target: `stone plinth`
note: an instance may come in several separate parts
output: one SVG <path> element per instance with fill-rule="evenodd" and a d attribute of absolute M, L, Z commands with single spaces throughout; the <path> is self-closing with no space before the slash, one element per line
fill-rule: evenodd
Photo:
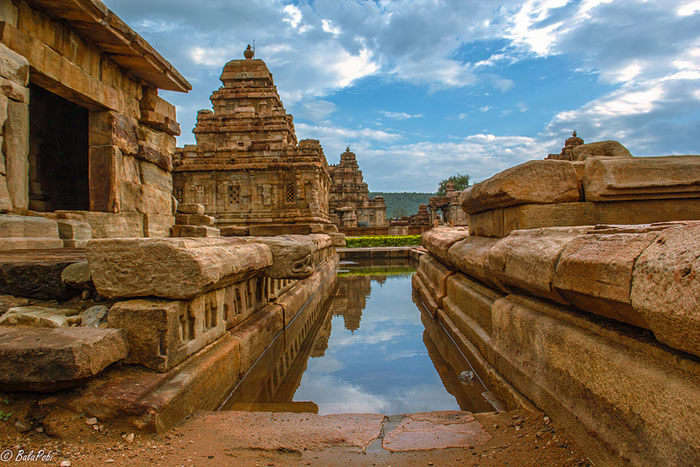
<path fill-rule="evenodd" d="M 236 242 L 230 239 L 203 239 L 184 238 L 180 239 L 112 239 L 92 240 L 88 245 L 88 257 L 92 278 L 98 293 L 106 297 L 157 297 L 173 299 L 190 299 L 207 291 L 223 287 L 258 272 L 272 264 L 272 254 L 266 245 Z"/>

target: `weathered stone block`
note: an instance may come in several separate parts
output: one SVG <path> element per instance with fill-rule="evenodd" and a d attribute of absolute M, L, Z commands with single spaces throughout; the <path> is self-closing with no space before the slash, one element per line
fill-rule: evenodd
<path fill-rule="evenodd" d="M 605 234 L 591 233 L 575 238 L 568 243 L 562 252 L 554 275 L 553 286 L 568 302 L 585 311 L 621 321 L 644 328 L 648 328 L 646 320 L 640 312 L 631 308 L 630 293 L 633 269 L 636 260 L 658 235 L 656 232 L 641 232 L 639 233 L 613 233 Z"/>
<path fill-rule="evenodd" d="M 70 287 L 82 290 L 91 288 L 92 284 L 89 265 L 87 261 L 83 261 L 71 264 L 64 269 L 61 274 L 61 279 L 63 283 Z"/>
<path fill-rule="evenodd" d="M 215 222 L 215 218 L 211 216 L 196 214 L 176 214 L 175 220 L 177 224 L 188 225 L 202 225 L 213 226 Z"/>
<path fill-rule="evenodd" d="M 464 317 L 468 317 L 476 323 L 488 335 L 492 332 L 491 307 L 496 299 L 502 298 L 504 294 L 484 286 L 462 274 L 458 273 L 447 278 L 446 296 L 443 300 L 443 307 L 447 312 L 464 336 L 469 337 L 476 331 Z M 476 345 L 479 339 L 470 340 Z M 480 350 L 485 350 L 480 346 Z"/>
<path fill-rule="evenodd" d="M 570 202 L 579 201 L 579 188 L 575 170 L 570 162 L 553 160 L 542 160 L 538 161 L 530 161 L 503 171 L 488 179 L 472 186 L 470 190 L 465 190 L 461 196 L 463 209 L 469 214 L 475 213 L 492 209 L 531 203 L 547 203 Z"/>
<path fill-rule="evenodd" d="M 584 184 L 586 200 L 601 201 L 658 199 L 695 198 L 700 197 L 700 156 L 670 156 L 663 157 L 625 158 L 603 159 L 594 158 L 586 161 Z"/>
<path fill-rule="evenodd" d="M 125 360 L 130 363 L 137 363 L 161 372 L 167 371 L 205 346 L 222 336 L 226 329 L 226 324 L 223 318 L 224 308 L 224 290 L 220 289 L 199 296 L 189 302 L 157 300 L 133 300 L 116 303 L 111 309 L 108 316 L 108 327 L 124 329 L 129 346 L 129 353 Z"/>
<path fill-rule="evenodd" d="M 60 238 L 64 240 L 81 240 L 86 241 L 92 239 L 92 229 L 89 223 L 82 221 L 67 219 L 57 219 L 56 221 Z"/>
<path fill-rule="evenodd" d="M 94 284 L 98 292 L 105 297 L 140 297 L 151 296 L 175 299 L 190 299 L 204 292 L 225 286 L 272 265 L 272 253 L 267 245 L 235 243 L 232 239 L 115 239 L 93 240 L 88 244 L 88 258 Z"/>
<path fill-rule="evenodd" d="M 106 322 L 109 310 L 108 306 L 102 305 L 96 305 L 90 307 L 85 310 L 80 314 L 81 326 L 86 327 L 101 328 L 106 327 Z"/>
<path fill-rule="evenodd" d="M 658 340 L 674 348 L 700 356 L 700 223 L 694 222 L 686 226 L 670 228 L 660 233 L 655 241 L 649 245 L 639 257 L 634 266 L 631 283 L 631 302 L 635 310 L 641 313 Z"/>
<path fill-rule="evenodd" d="M 492 286 L 498 289 L 503 289 L 496 279 L 494 273 L 490 268 L 488 260 L 490 249 L 495 245 L 498 240 L 494 238 L 481 237 L 475 236 L 469 236 L 463 240 L 456 242 L 448 251 L 448 256 L 449 264 L 457 270 L 479 281 Z"/>
<path fill-rule="evenodd" d="M 180 203 L 177 210 L 179 212 L 177 213 L 188 214 L 204 215 L 204 205 L 196 203 Z"/>
<path fill-rule="evenodd" d="M 420 258 L 420 262 L 417 274 L 420 274 L 424 284 L 427 286 L 432 293 L 438 304 L 441 305 L 441 300 L 446 294 L 446 281 L 454 272 L 450 270 L 430 255 L 424 255 Z"/>
<path fill-rule="evenodd" d="M 265 237 L 242 237 L 231 240 L 237 242 L 258 243 L 267 245 L 273 253 L 273 264 L 267 272 L 269 277 L 281 279 L 297 279 L 307 277 L 311 275 L 320 261 L 319 252 L 330 247 L 331 238 L 326 235 L 320 234 L 318 235 L 285 235 Z"/>
<path fill-rule="evenodd" d="M 27 86 L 29 78 L 29 65 L 26 58 L 7 48 L 4 44 L 0 44 L 0 76 L 12 81 L 22 86 Z M 3 6 L 3 9 L 8 7 Z"/>
<path fill-rule="evenodd" d="M 421 244 L 435 256 L 445 263 L 448 263 L 448 250 L 453 244 L 469 236 L 469 229 L 463 228 L 446 228 L 434 228 L 426 232 L 421 235 Z"/>
<path fill-rule="evenodd" d="M 165 191 L 158 186 L 146 183 L 141 184 L 126 182 L 120 183 L 120 205 L 122 211 L 135 211 L 145 214 L 153 214 L 170 215 L 172 211 L 172 201 L 170 191 Z"/>
<path fill-rule="evenodd" d="M 470 215 L 469 229 L 473 236 L 504 237 L 514 230 L 561 226 L 591 225 L 597 223 L 597 211 L 595 203 L 585 202 L 574 202 L 570 203 L 540 204 L 527 204 L 490 210 Z"/>
<path fill-rule="evenodd" d="M 556 269 L 560 256 L 566 245 L 581 235 L 594 229 L 590 227 L 553 227 L 544 229 L 520 230 L 514 231 L 494 244 L 488 255 L 488 268 L 501 283 L 512 289 L 521 289 L 536 295 L 564 303 L 567 303 L 552 287 Z"/>
<path fill-rule="evenodd" d="M 59 238 L 59 232 L 57 222 L 54 220 L 42 217 L 34 216 L 4 215 L 0 215 L 0 237 L 24 237 Z"/>
<path fill-rule="evenodd" d="M 180 225 L 176 224 L 171 227 L 171 237 L 204 237 L 217 238 L 221 236 L 219 229 L 214 227 L 201 225 Z"/>
<path fill-rule="evenodd" d="M 573 160 L 576 161 L 583 161 L 589 158 L 596 157 L 613 157 L 632 158 L 631 154 L 627 148 L 617 141 L 610 140 L 608 141 L 604 141 L 596 142 L 574 146 L 572 150 Z"/>
<path fill-rule="evenodd" d="M 172 192 L 173 188 L 172 178 L 172 174 L 152 163 L 144 161 L 140 161 L 141 169 L 140 171 L 143 184 L 150 184 L 168 192 Z"/>
<path fill-rule="evenodd" d="M 4 314 L 0 318 L 0 326 L 24 326 L 40 328 L 50 328 L 67 327 L 80 324 L 79 310 L 75 309 L 50 307 L 45 306 L 31 305 L 11 308 Z"/>
<path fill-rule="evenodd" d="M 0 328 L 0 385 L 6 390 L 55 391 L 81 383 L 84 379 L 97 375 L 108 366 L 127 357 L 127 344 L 120 329 L 73 328 L 40 329 L 24 328 Z"/>
<path fill-rule="evenodd" d="M 121 208 L 121 201 L 119 195 L 120 182 L 119 175 L 122 164 L 122 152 L 115 146 L 109 146 L 91 146 L 89 150 L 89 176 L 90 180 L 100 180 L 102 183 L 91 183 L 89 196 L 90 200 L 90 211 L 98 211 L 114 213 L 120 212 Z"/>
<path fill-rule="evenodd" d="M 231 332 L 231 336 L 240 344 L 240 357 L 241 365 L 240 370 L 243 375 L 253 364 L 274 339 L 276 335 L 284 330 L 283 313 L 282 308 L 278 305 L 274 304 L 270 304 L 255 314 L 240 327 Z"/>
<path fill-rule="evenodd" d="M 129 212 L 113 213 L 90 211 L 56 211 L 56 214 L 59 219 L 65 219 L 80 220 L 88 223 L 92 230 L 92 238 L 98 238 L 144 237 L 144 217 L 141 213 L 135 212 Z"/>

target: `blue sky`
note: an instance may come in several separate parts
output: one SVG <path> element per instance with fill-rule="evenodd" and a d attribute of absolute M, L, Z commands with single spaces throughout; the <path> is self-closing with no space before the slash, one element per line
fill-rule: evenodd
<path fill-rule="evenodd" d="M 502 2 L 455 0 L 331 0 L 303 1 L 263 0 L 209 0 L 195 4 L 184 0 L 105 0 L 106 4 L 160 51 L 194 85 L 190 94 L 160 93 L 177 106 L 182 132 L 177 144 L 194 143 L 193 129 L 197 110 L 211 107 L 208 96 L 221 85 L 218 78 L 225 61 L 241 57 L 246 44 L 256 40 L 256 57 L 267 61 L 288 112 L 293 115 L 298 137 L 320 139 L 329 163 L 338 163 L 340 153 L 350 144 L 372 191 L 435 191 L 440 180 L 456 173 L 469 173 L 476 182 L 516 164 L 558 152 L 573 128 L 588 142 L 609 139 L 620 140 L 635 156 L 700 153 L 700 0 L 655 1 L 615 0 L 541 0 Z"/>

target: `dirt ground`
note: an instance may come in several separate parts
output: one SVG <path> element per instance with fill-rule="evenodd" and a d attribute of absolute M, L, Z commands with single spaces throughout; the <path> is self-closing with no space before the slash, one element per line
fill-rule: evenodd
<path fill-rule="evenodd" d="M 63 416 L 42 421 L 30 418 L 20 401 L 7 401 L 0 397 L 0 461 L 9 465 L 118 466 L 162 465 L 173 466 L 218 466 L 222 465 L 263 466 L 303 465 L 344 466 L 353 465 L 386 466 L 592 466 L 589 459 L 566 434 L 562 432 L 543 414 L 522 410 L 474 415 L 489 440 L 460 448 L 392 452 L 385 450 L 377 440 L 363 447 L 350 445 L 342 435 L 320 444 L 311 438 L 306 444 L 302 430 L 302 442 L 289 445 L 282 439 L 267 445 L 263 439 L 252 448 L 241 448 L 256 432 L 253 426 L 243 426 L 233 412 L 201 413 L 163 434 L 145 434 L 97 420 L 67 413 Z M 37 459 L 39 451 L 43 452 L 43 459 Z M 11 409 L 17 411 L 8 417 Z"/>

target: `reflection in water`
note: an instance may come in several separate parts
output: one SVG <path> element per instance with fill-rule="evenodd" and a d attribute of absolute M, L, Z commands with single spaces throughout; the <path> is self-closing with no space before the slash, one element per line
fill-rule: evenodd
<path fill-rule="evenodd" d="M 486 390 L 477 378 L 463 383 L 457 377 L 461 371 L 471 369 L 436 323 L 418 310 L 412 301 L 410 268 L 385 268 L 381 270 L 360 270 L 355 274 L 339 274 L 337 292 L 301 344 L 296 357 L 289 365 L 285 374 L 277 376 L 279 364 L 286 356 L 284 340 L 294 340 L 296 336 L 285 336 L 274 343 L 230 399 L 225 408 L 232 409 L 316 411 L 322 414 L 331 413 L 375 412 L 391 414 L 435 410 L 468 410 L 476 412 L 494 410 L 481 394 Z"/>

